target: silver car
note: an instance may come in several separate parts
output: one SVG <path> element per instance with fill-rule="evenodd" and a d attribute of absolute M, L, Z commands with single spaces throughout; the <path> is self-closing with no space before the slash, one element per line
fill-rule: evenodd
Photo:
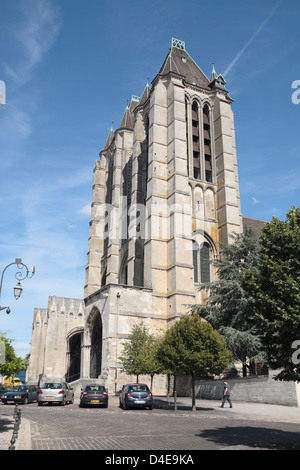
<path fill-rule="evenodd" d="M 74 393 L 72 388 L 70 388 L 68 384 L 64 382 L 48 382 L 43 385 L 39 390 L 38 397 L 38 404 L 40 407 L 44 403 L 51 403 L 55 402 L 60 403 L 60 405 L 64 406 L 68 403 L 74 403 Z"/>

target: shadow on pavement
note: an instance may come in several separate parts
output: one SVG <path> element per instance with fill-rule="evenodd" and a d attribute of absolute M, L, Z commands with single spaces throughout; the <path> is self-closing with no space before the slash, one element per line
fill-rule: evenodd
<path fill-rule="evenodd" d="M 1 433 L 5 433 L 10 430 L 14 428 L 13 427 L 12 420 L 3 418 L 4 419 L 0 419 L 0 435 Z"/>
<path fill-rule="evenodd" d="M 175 410 L 174 398 L 173 400 L 168 403 L 167 399 L 162 399 L 156 398 L 154 399 L 153 400 L 153 406 L 154 408 L 171 410 Z M 191 411 L 192 409 L 192 401 L 191 399 L 190 406 L 185 404 L 180 403 L 180 399 L 177 403 L 177 410 L 180 411 Z M 214 408 L 208 407 L 201 407 L 197 406 L 195 411 L 214 411 Z"/>
<path fill-rule="evenodd" d="M 197 435 L 202 438 L 220 445 L 228 447 L 242 446 L 250 448 L 254 448 L 272 450 L 300 450 L 299 433 L 263 427 L 238 426 L 236 427 L 232 426 L 228 427 L 224 427 L 215 429 L 207 429 L 203 430 Z"/>

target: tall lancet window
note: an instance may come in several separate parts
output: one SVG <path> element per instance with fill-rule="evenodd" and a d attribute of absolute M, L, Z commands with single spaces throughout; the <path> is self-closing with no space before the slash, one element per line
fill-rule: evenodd
<path fill-rule="evenodd" d="M 203 128 L 204 144 L 204 148 L 205 170 L 205 180 L 208 182 L 212 182 L 212 167 L 211 146 L 210 123 L 209 113 L 209 109 L 207 104 L 206 103 L 203 109 Z"/>
<path fill-rule="evenodd" d="M 194 277 L 194 283 L 206 283 L 211 282 L 211 260 L 213 256 L 213 250 L 209 243 L 205 241 L 200 245 L 193 239 L 193 255 Z"/>
<path fill-rule="evenodd" d="M 193 167 L 194 175 L 193 175 L 195 179 L 200 179 L 201 177 L 200 160 L 200 149 L 199 126 L 199 119 L 198 104 L 195 100 L 192 105 L 192 131 L 193 153 Z"/>
<path fill-rule="evenodd" d="M 185 103 L 185 111 L 186 129 L 186 143 L 187 161 L 187 175 L 190 176 L 189 161 L 189 151 L 190 153 L 189 144 L 189 132 L 188 113 L 188 102 L 186 98 Z"/>

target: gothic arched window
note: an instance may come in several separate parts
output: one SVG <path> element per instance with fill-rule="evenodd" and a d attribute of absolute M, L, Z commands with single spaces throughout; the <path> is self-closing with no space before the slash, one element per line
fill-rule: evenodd
<path fill-rule="evenodd" d="M 210 248 L 209 244 L 205 242 L 206 243 L 203 243 L 200 249 L 200 277 L 201 283 L 207 283 L 211 281 L 210 270 Z"/>
<path fill-rule="evenodd" d="M 213 257 L 213 250 L 210 244 L 205 240 L 200 246 L 197 242 L 193 240 L 193 255 L 194 277 L 194 282 L 196 283 L 200 282 L 203 283 L 207 283 L 211 282 L 212 278 L 211 271 L 211 261 Z"/>

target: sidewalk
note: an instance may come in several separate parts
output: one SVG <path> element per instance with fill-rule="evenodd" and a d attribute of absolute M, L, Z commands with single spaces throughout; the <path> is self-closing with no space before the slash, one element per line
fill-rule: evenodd
<path fill-rule="evenodd" d="M 15 419 L 14 421 L 13 414 L 14 410 L 12 406 L 12 411 L 11 416 L 0 416 L 0 450 L 8 450 L 11 445 L 11 441 L 14 429 Z M 18 436 L 14 444 L 15 450 L 31 450 L 31 436 L 30 421 L 22 417 L 21 416 L 21 420 L 18 433 Z"/>
<path fill-rule="evenodd" d="M 229 408 L 227 403 L 222 410 L 219 401 L 214 400 L 196 399 L 196 411 L 192 412 L 191 408 L 192 400 L 190 397 L 177 397 L 177 409 L 175 412 L 174 399 L 172 396 L 168 404 L 167 397 L 161 397 L 155 396 L 152 414 L 157 410 L 168 410 L 179 415 L 184 414 L 196 419 L 207 418 L 212 418 L 237 419 L 262 420 L 266 421 L 292 423 L 300 424 L 300 407 L 293 407 L 260 403 L 240 402 L 233 402 L 233 409 Z M 11 442 L 14 426 L 14 420 L 13 415 L 15 407 L 11 407 L 11 415 L 7 415 L 1 414 L 2 407 L 0 404 L 0 450 L 8 450 Z M 31 450 L 31 422 L 22 416 L 17 439 L 15 443 L 15 450 Z M 119 397 L 110 396 L 109 407 L 111 410 L 118 409 L 119 401 Z M 75 405 L 79 404 L 75 400 Z"/>
<path fill-rule="evenodd" d="M 233 419 L 244 419 L 273 421 L 295 423 L 300 424 L 300 407 L 293 407 L 261 403 L 245 402 L 235 402 L 233 399 L 233 407 L 231 410 L 227 402 L 222 410 L 220 406 L 222 401 L 203 399 L 196 399 L 196 412 L 191 412 L 192 401 L 192 397 L 177 397 L 177 413 L 189 412 L 191 416 L 195 415 L 196 416 L 227 417 Z M 170 405 L 168 405 L 166 397 L 155 397 L 155 404 L 154 408 L 166 408 L 174 411 L 174 398 L 170 398 Z"/>

